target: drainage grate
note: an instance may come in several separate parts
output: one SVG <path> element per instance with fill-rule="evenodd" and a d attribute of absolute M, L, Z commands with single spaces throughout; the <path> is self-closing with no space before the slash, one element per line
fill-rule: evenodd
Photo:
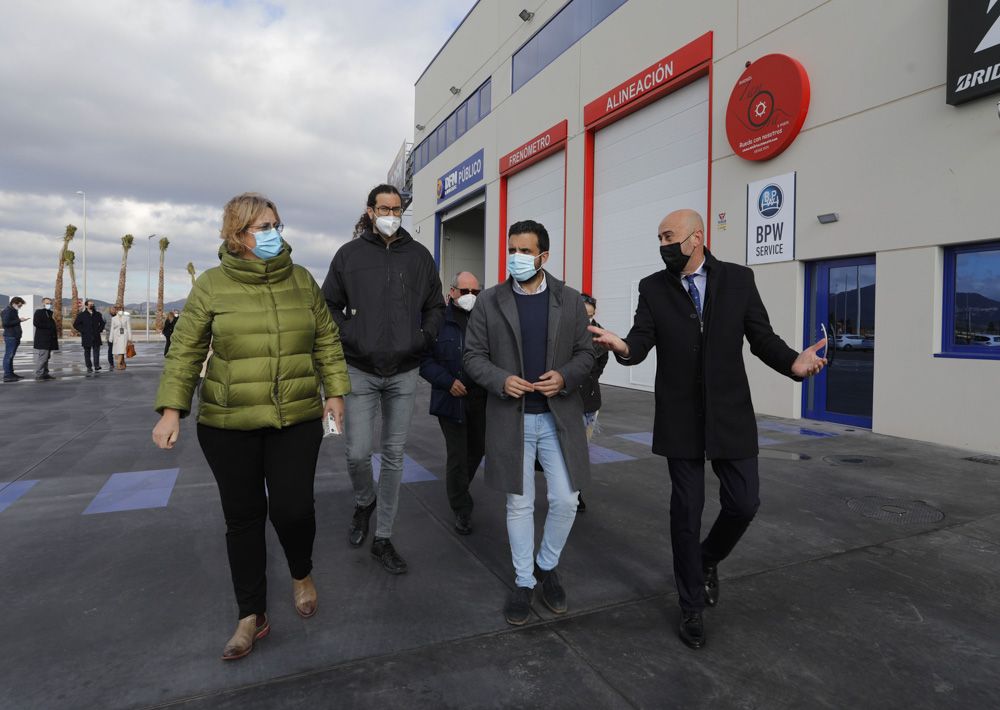
<path fill-rule="evenodd" d="M 938 522 L 944 518 L 943 512 L 921 501 L 911 501 L 871 496 L 871 497 L 847 499 L 847 507 L 852 511 L 869 518 L 901 524 Z"/>
<path fill-rule="evenodd" d="M 860 455 L 834 455 L 823 457 L 823 461 L 836 466 L 848 466 L 869 467 L 873 468 L 878 467 L 887 467 L 892 465 L 891 461 L 879 457 Z"/>
<path fill-rule="evenodd" d="M 964 460 L 979 463 L 993 465 L 1000 465 L 1000 457 L 989 455 L 977 456 L 965 457 Z"/>

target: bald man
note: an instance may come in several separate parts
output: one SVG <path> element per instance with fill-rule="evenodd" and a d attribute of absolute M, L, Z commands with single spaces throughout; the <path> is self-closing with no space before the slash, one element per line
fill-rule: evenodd
<path fill-rule="evenodd" d="M 422 357 L 419 374 L 432 385 L 430 413 L 438 418 L 446 442 L 446 487 L 449 503 L 455 516 L 454 529 L 458 534 L 467 535 L 472 533 L 473 500 L 469 491 L 470 485 L 483 458 L 485 449 L 486 409 L 486 392 L 469 378 L 465 372 L 462 359 L 468 318 L 481 289 L 479 279 L 471 272 L 459 272 L 451 282 L 443 324 L 433 348 Z"/>
<path fill-rule="evenodd" d="M 670 523 L 674 571 L 681 611 L 678 635 L 687 646 L 697 649 L 705 645 L 703 607 L 717 605 L 719 594 L 717 565 L 728 556 L 752 520 L 759 506 L 758 448 L 756 422 L 742 355 L 744 336 L 750 344 L 751 352 L 775 371 L 797 381 L 818 373 L 827 362 L 816 353 L 827 344 L 824 339 L 799 354 L 773 332 L 750 268 L 717 260 L 706 248 L 702 217 L 692 209 L 669 213 L 659 225 L 657 236 L 666 268 L 643 279 L 639 285 L 639 299 L 632 327 L 625 340 L 602 328 L 590 327 L 595 343 L 608 347 L 625 366 L 640 364 L 654 346 L 657 351 L 653 452 L 666 457 L 671 480 Z M 721 510 L 706 539 L 700 540 L 705 485 L 703 465 L 708 458 L 719 481 Z"/>

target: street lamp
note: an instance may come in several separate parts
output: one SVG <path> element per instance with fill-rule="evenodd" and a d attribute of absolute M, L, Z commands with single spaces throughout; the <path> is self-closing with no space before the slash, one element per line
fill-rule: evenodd
<path fill-rule="evenodd" d="M 148 344 L 150 336 L 150 282 L 150 248 L 151 240 L 157 236 L 155 233 L 147 236 L 147 288 L 146 311 L 146 341 Z"/>
<path fill-rule="evenodd" d="M 83 230 L 84 234 L 83 263 L 83 291 L 85 301 L 89 296 L 87 286 L 87 222 L 86 195 L 85 191 L 79 190 L 75 192 L 83 197 Z"/>

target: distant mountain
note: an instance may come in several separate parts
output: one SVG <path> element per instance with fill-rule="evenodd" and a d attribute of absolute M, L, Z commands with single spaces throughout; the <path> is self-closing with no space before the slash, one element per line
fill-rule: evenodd
<path fill-rule="evenodd" d="M 143 301 L 138 303 L 126 304 L 126 310 L 133 314 L 140 314 L 145 315 L 146 302 Z M 173 310 L 182 311 L 186 302 L 186 298 L 179 300 L 164 303 L 164 311 Z M 99 299 L 92 299 L 98 310 L 103 311 L 107 310 L 111 303 L 103 301 Z M 63 309 L 66 314 L 70 313 L 72 308 L 72 302 L 71 298 L 63 298 Z M 0 294 L 0 308 L 4 308 L 8 305 L 10 297 L 8 295 Z M 150 314 L 155 316 L 156 310 L 156 301 L 150 301 Z"/>
<path fill-rule="evenodd" d="M 1000 301 L 994 300 L 980 294 L 972 292 L 956 292 L 955 301 L 957 307 L 962 308 L 982 308 L 993 309 L 1000 308 Z"/>

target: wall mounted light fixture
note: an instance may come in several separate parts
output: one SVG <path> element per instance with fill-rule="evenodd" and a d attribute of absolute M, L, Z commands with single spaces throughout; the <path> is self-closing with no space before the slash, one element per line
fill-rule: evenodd
<path fill-rule="evenodd" d="M 426 127 L 424 125 L 417 123 L 419 124 L 415 124 L 415 126 L 416 130 L 420 131 L 424 131 Z"/>
<path fill-rule="evenodd" d="M 519 16 L 522 21 L 527 22 L 531 20 L 534 17 L 535 13 L 531 12 L 526 9 L 522 9 L 519 13 Z"/>
<path fill-rule="evenodd" d="M 821 224 L 825 224 L 834 223 L 839 221 L 839 213 L 827 213 L 823 214 L 817 215 L 817 219 Z"/>
<path fill-rule="evenodd" d="M 461 90 L 457 87 L 455 86 L 451 86 L 449 90 L 453 95 L 457 95 L 459 94 Z"/>

